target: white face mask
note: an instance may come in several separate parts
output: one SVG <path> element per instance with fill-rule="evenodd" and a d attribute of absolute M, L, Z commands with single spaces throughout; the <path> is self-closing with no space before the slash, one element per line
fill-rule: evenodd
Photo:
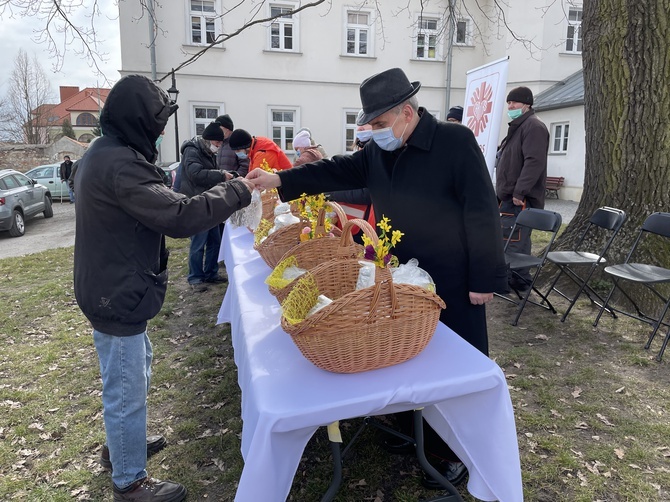
<path fill-rule="evenodd" d="M 393 131 L 393 127 L 397 121 L 401 114 L 398 114 L 392 126 L 377 130 L 372 130 L 372 137 L 376 144 L 382 149 L 386 151 L 392 151 L 396 150 L 402 146 L 403 136 L 409 123 L 407 123 L 400 137 L 395 137 Z"/>
<path fill-rule="evenodd" d="M 209 148 L 212 153 L 217 153 L 219 149 L 219 147 L 215 145 L 210 143 Z"/>

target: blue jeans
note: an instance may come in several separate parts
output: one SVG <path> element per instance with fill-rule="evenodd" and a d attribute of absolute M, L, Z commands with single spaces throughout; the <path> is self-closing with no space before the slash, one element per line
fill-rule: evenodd
<path fill-rule="evenodd" d="M 68 187 L 69 193 L 69 198 L 71 203 L 74 203 L 75 201 L 75 197 L 74 192 L 72 188 Z"/>
<path fill-rule="evenodd" d="M 201 283 L 209 279 L 215 278 L 218 274 L 218 257 L 221 240 L 221 233 L 218 225 L 206 231 L 196 234 L 191 237 L 191 243 L 189 253 L 189 273 L 187 279 L 190 284 L 194 284 Z M 204 269 L 203 266 L 203 257 L 204 259 Z"/>
<path fill-rule="evenodd" d="M 95 347 L 98 354 L 103 385 L 102 402 L 107 441 L 113 470 L 112 479 L 117 488 L 125 488 L 133 482 L 146 477 L 147 395 L 151 379 L 152 346 L 146 332 L 131 336 L 115 336 L 103 333 L 94 329 L 93 334 Z"/>

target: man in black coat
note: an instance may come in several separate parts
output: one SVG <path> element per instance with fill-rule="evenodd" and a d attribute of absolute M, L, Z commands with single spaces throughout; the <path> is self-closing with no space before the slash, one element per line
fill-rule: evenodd
<path fill-rule="evenodd" d="M 492 299 L 494 292 L 506 292 L 507 275 L 502 246 L 502 236 L 497 201 L 483 156 L 472 132 L 460 125 L 437 121 L 427 110 L 419 107 L 415 95 L 421 86 L 419 82 L 410 83 L 401 68 L 394 68 L 368 78 L 361 84 L 360 93 L 364 112 L 357 123 L 372 125 L 372 141 L 364 148 L 348 156 L 339 156 L 272 174 L 257 169 L 247 175 L 259 188 L 280 188 L 285 200 L 295 199 L 303 193 L 311 194 L 328 191 L 368 188 L 377 220 L 388 216 L 393 227 L 405 234 L 393 251 L 402 264 L 415 257 L 434 280 L 438 293 L 448 305 L 439 318 L 450 328 L 482 352 L 488 355 L 488 340 L 484 304 Z M 462 481 L 467 471 L 459 461 L 439 465 L 453 483 Z M 448 456 L 439 437 L 426 431 L 426 450 L 444 459 Z M 430 478 L 425 483 L 437 487 Z"/>
<path fill-rule="evenodd" d="M 101 113 L 100 123 L 106 134 L 97 139 L 78 163 L 74 184 L 77 195 L 76 232 L 74 255 L 74 286 L 77 303 L 93 327 L 93 341 L 99 358 L 102 381 L 103 414 L 107 443 L 103 448 L 100 463 L 112 471 L 113 501 L 182 501 L 186 496 L 186 490 L 181 484 L 149 478 L 146 469 L 147 454 L 157 453 L 167 443 L 162 436 L 147 436 L 147 396 L 151 375 L 152 347 L 147 332 L 147 322 L 159 312 L 163 304 L 168 281 L 167 256 L 164 234 L 181 239 L 217 225 L 237 210 L 250 204 L 253 185 L 242 178 L 219 184 L 199 195 L 190 198 L 167 189 L 155 164 L 157 154 L 155 143 L 176 107 L 163 90 L 143 75 L 128 75 L 118 81 L 111 90 Z"/>
<path fill-rule="evenodd" d="M 70 156 L 66 155 L 64 157 L 64 162 L 60 166 L 59 170 L 60 178 L 62 182 L 68 182 L 72 172 L 73 161 L 72 163 Z M 73 189 L 68 184 L 69 194 L 69 198 L 71 204 L 75 202 Z"/>

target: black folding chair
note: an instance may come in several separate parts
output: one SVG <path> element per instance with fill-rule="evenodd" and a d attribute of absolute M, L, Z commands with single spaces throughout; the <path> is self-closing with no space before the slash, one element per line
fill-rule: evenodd
<path fill-rule="evenodd" d="M 551 232 L 550 242 L 540 256 L 529 255 L 508 251 L 510 240 L 509 236 L 505 245 L 505 260 L 513 276 L 518 284 L 524 284 L 529 287 L 523 290 L 512 288 L 518 299 L 503 295 L 495 295 L 518 306 L 516 316 L 512 325 L 516 326 L 526 304 L 530 303 L 550 310 L 555 314 L 556 310 L 543 293 L 535 287 L 535 283 L 546 261 L 547 255 L 551 248 L 562 223 L 562 218 L 560 214 L 555 212 L 541 209 L 530 208 L 520 212 L 512 229 L 510 236 L 515 235 L 517 227 L 526 227 L 532 230 Z M 518 272 L 530 268 L 536 268 L 530 282 Z M 543 300 L 539 303 L 528 298 L 533 291 Z"/>
<path fill-rule="evenodd" d="M 560 271 L 547 291 L 547 297 L 554 291 L 570 302 L 560 321 L 564 322 L 581 294 L 585 293 L 591 301 L 602 307 L 604 300 L 587 284 L 598 267 L 606 262 L 605 255 L 623 224 L 626 218 L 626 214 L 623 210 L 607 207 L 601 207 L 593 213 L 582 234 L 572 249 L 568 251 L 550 251 L 547 255 L 547 260 L 557 266 Z M 556 288 L 559 278 L 564 274 L 578 286 L 578 290 L 572 298 Z M 589 252 L 584 249 L 589 242 L 600 241 L 606 241 L 598 253 Z M 580 276 L 574 268 L 579 267 L 585 267 L 589 267 L 584 277 Z M 599 303 L 594 299 L 598 299 Z"/>
<path fill-rule="evenodd" d="M 605 267 L 604 272 L 612 276 L 613 285 L 593 325 L 597 325 L 605 309 L 609 309 L 650 324 L 653 329 L 644 349 L 649 349 L 656 334 L 661 325 L 670 327 L 668 323 L 663 322 L 670 305 L 670 293 L 667 298 L 654 286 L 659 284 L 670 283 L 670 269 L 650 264 L 631 262 L 636 256 L 636 250 L 641 242 L 652 234 L 670 240 L 670 213 L 656 212 L 647 217 L 643 224 L 637 237 L 623 264 L 619 264 Z M 621 288 L 621 280 L 644 286 L 655 296 L 661 300 L 664 304 L 658 319 L 643 313 L 632 297 Z M 610 305 L 611 297 L 617 288 L 631 303 L 635 310 L 636 314 L 619 309 Z M 666 347 L 670 339 L 670 328 L 656 359 L 660 362 Z M 666 242 L 664 249 L 668 249 Z"/>

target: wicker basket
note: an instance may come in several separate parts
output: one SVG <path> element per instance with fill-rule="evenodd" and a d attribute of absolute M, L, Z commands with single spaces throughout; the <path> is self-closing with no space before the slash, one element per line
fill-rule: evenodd
<path fill-rule="evenodd" d="M 304 356 L 319 368 L 338 373 L 353 373 L 376 369 L 400 363 L 415 357 L 425 348 L 435 331 L 441 311 L 446 306 L 441 298 L 431 291 L 418 286 L 393 283 L 389 268 L 376 268 L 375 286 L 359 290 L 355 289 L 360 268 L 359 259 L 342 259 L 324 263 L 308 271 L 298 280 L 282 305 L 285 313 L 281 320 L 282 327 L 292 338 Z M 293 323 L 288 320 L 286 313 L 297 305 L 304 305 L 307 299 L 313 304 L 316 294 L 322 294 L 334 301 L 306 319 Z M 363 228 L 367 223 L 359 219 L 358 225 Z"/>
<path fill-rule="evenodd" d="M 262 210 L 262 218 L 270 220 L 274 220 L 274 209 L 279 199 L 278 194 L 276 190 L 266 190 L 261 194 Z"/>
<path fill-rule="evenodd" d="M 324 237 L 303 242 L 290 249 L 284 254 L 272 273 L 266 280 L 270 292 L 277 298 L 280 303 L 286 298 L 296 281 L 292 281 L 282 287 L 273 286 L 272 283 L 279 283 L 283 282 L 277 279 L 281 277 L 290 259 L 290 264 L 306 270 L 310 269 L 330 259 L 356 258 L 363 255 L 363 247 L 353 241 L 351 232 L 343 230 L 340 238 Z M 329 202 L 339 219 L 346 222 L 346 215 L 341 207 L 333 202 Z M 326 214 L 321 211 L 319 215 L 321 221 Z M 336 232 L 340 230 L 333 228 Z M 350 227 L 356 224 L 352 223 Z"/>
<path fill-rule="evenodd" d="M 264 260 L 271 268 L 275 268 L 285 254 L 294 247 L 301 244 L 300 237 L 302 230 L 305 226 L 310 226 L 309 222 L 302 220 L 300 222 L 283 227 L 271 234 L 261 243 L 254 246 Z M 323 224 L 323 218 L 325 218 L 325 212 L 321 211 L 319 217 L 321 220 L 321 226 L 317 221 L 316 235 L 325 236 L 325 228 Z M 338 228 L 333 227 L 331 232 L 337 237 L 341 236 L 341 232 Z M 314 240 L 320 240 L 326 237 L 322 237 Z M 340 211 L 344 212 L 339 208 Z"/>

